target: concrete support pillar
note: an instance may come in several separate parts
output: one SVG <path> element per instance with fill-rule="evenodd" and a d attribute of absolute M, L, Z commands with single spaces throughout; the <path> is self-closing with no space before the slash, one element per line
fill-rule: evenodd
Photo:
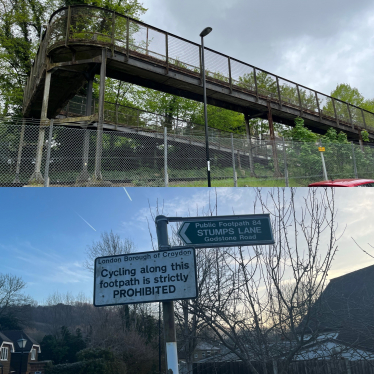
<path fill-rule="evenodd" d="M 84 185 L 91 180 L 88 171 L 89 146 L 90 134 L 90 130 L 87 130 L 87 125 L 84 132 L 83 149 L 82 166 L 82 170 L 76 181 L 76 185 Z M 93 76 L 91 76 L 88 81 L 87 87 L 86 104 L 86 110 L 85 112 L 86 116 L 90 116 L 92 113 L 91 106 L 92 102 L 93 80 Z"/>
<path fill-rule="evenodd" d="M 44 179 L 40 171 L 41 167 L 42 158 L 45 133 L 45 128 L 48 123 L 47 120 L 48 120 L 47 115 L 49 97 L 51 77 L 52 73 L 51 71 L 47 71 L 46 73 L 42 106 L 41 114 L 41 118 L 39 130 L 39 134 L 36 153 L 35 169 L 34 172 L 30 178 L 29 181 L 30 184 L 39 184 L 44 185 Z"/>
<path fill-rule="evenodd" d="M 364 152 L 363 143 L 363 141 L 361 131 L 362 130 L 358 129 L 359 141 L 361 151 Z"/>
<path fill-rule="evenodd" d="M 109 182 L 103 181 L 101 170 L 102 152 L 103 129 L 104 115 L 104 107 L 105 89 L 106 67 L 106 50 L 104 47 L 102 50 L 100 76 L 99 106 L 98 113 L 98 119 L 97 134 L 96 145 L 95 164 L 95 168 L 94 175 L 92 179 L 92 185 L 101 186 L 109 186 L 112 184 Z"/>
<path fill-rule="evenodd" d="M 251 177 L 255 177 L 254 165 L 253 158 L 253 149 L 252 144 L 251 133 L 249 123 L 249 116 L 246 112 L 244 115 L 245 119 L 246 130 L 247 138 L 249 146 L 249 159 L 250 171 L 250 175 Z"/>
<path fill-rule="evenodd" d="M 20 137 L 18 152 L 17 162 L 16 167 L 16 173 L 13 183 L 20 183 L 19 175 L 20 171 L 20 167 L 22 155 L 22 153 L 24 142 L 25 123 L 25 119 L 23 119 L 22 124 L 21 130 Z"/>
<path fill-rule="evenodd" d="M 282 175 L 279 169 L 279 166 L 277 153 L 275 139 L 274 127 L 273 122 L 271 109 L 270 102 L 268 102 L 268 119 L 270 135 L 270 139 L 272 147 L 273 160 L 274 164 L 274 177 L 281 177 Z"/>

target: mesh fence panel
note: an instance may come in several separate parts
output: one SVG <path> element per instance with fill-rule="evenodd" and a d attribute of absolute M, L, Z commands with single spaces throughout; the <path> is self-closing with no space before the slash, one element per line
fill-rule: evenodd
<path fill-rule="evenodd" d="M 200 75 L 200 50 L 199 46 L 181 39 L 174 36 L 168 35 L 168 50 L 169 64 L 173 65 L 173 67 L 183 71 L 184 69 L 189 72 L 193 72 Z"/>
<path fill-rule="evenodd" d="M 329 97 L 325 95 L 321 94 L 318 93 L 317 95 L 321 112 L 322 117 L 332 120 L 335 119 L 335 114 L 332 99 Z"/>
<path fill-rule="evenodd" d="M 348 107 L 346 103 L 338 101 L 339 100 L 334 100 L 336 111 L 337 116 L 340 121 L 342 121 L 350 123 L 350 119 L 348 109 Z"/>
<path fill-rule="evenodd" d="M 97 132 L 95 123 L 87 124 L 88 128 L 62 126 L 62 123 L 53 126 L 52 139 L 50 145 L 48 140 L 49 130 L 48 126 L 41 132 L 37 122 L 28 121 L 23 124 L 15 119 L 0 121 L 0 185 L 28 185 L 35 170 L 44 176 L 48 150 L 50 146 L 49 175 L 50 186 L 96 185 L 95 175 L 101 175 L 103 180 L 114 186 L 163 186 L 167 183 L 171 186 L 207 186 L 207 177 L 204 133 L 187 128 L 186 123 L 174 120 L 165 123 L 165 118 L 129 108 L 127 113 L 117 112 L 122 125 L 104 124 L 101 148 L 101 166 L 97 170 Z M 288 177 L 289 186 L 306 186 L 310 183 L 324 179 L 321 154 L 318 149 L 319 144 L 277 140 L 248 139 L 244 136 L 231 137 L 214 129 L 210 129 L 208 136 L 211 165 L 212 186 L 284 186 Z M 374 148 L 369 146 L 362 147 L 350 144 L 332 144 L 322 144 L 325 148 L 324 156 L 328 179 L 349 178 L 374 178 Z M 39 133 L 42 134 L 41 166 L 40 170 L 36 170 Z M 106 115 L 116 117 L 116 107 L 106 107 Z M 85 111 L 83 102 L 76 102 L 77 110 Z M 164 135 L 164 125 L 167 129 L 167 139 Z M 165 139 L 168 144 L 165 159 Z M 167 163 L 167 176 L 164 170 Z"/>
<path fill-rule="evenodd" d="M 91 42 L 97 41 L 101 43 L 106 43 L 110 44 L 112 41 L 113 19 L 113 13 L 103 9 L 79 7 L 73 7 L 71 10 L 71 15 L 69 35 L 69 41 L 91 40 Z"/>
<path fill-rule="evenodd" d="M 351 105 L 349 105 L 350 113 L 351 113 L 352 121 L 355 125 L 357 125 L 361 127 L 364 127 L 364 123 L 363 114 L 360 108 L 355 107 Z"/>
<path fill-rule="evenodd" d="M 285 105 L 295 107 L 299 108 L 299 101 L 298 97 L 296 84 L 287 81 L 282 79 L 279 79 L 280 92 L 281 96 L 282 104 L 287 104 Z"/>
<path fill-rule="evenodd" d="M 299 87 L 300 97 L 303 109 L 303 110 L 311 112 L 314 114 L 318 114 L 318 107 L 317 105 L 315 92 L 309 89 L 303 87 Z"/>
<path fill-rule="evenodd" d="M 50 30 L 50 36 L 48 42 L 48 47 L 57 43 L 61 41 L 65 40 L 66 35 L 66 31 L 68 12 L 66 9 L 65 11 L 56 13 L 52 19 L 50 25 L 49 24 Z"/>
<path fill-rule="evenodd" d="M 351 144 L 323 144 L 326 150 L 323 152 L 326 166 L 327 174 L 330 179 L 349 178 L 355 178 L 354 171 L 354 165 L 353 161 L 352 148 Z"/>
<path fill-rule="evenodd" d="M 204 53 L 205 63 L 205 71 L 207 79 L 217 80 L 218 81 L 228 83 L 229 81 L 229 62 L 228 58 L 206 48 Z"/>
<path fill-rule="evenodd" d="M 234 86 L 254 92 L 256 91 L 254 79 L 254 69 L 250 66 L 235 60 L 231 59 L 231 70 L 232 82 L 233 86 Z"/>
<path fill-rule="evenodd" d="M 374 127 L 374 114 L 366 111 L 363 111 L 364 115 L 365 123 L 365 128 L 368 128 L 373 129 Z"/>
<path fill-rule="evenodd" d="M 357 174 L 359 178 L 364 178 L 373 179 L 374 177 L 374 148 L 372 147 L 364 147 L 363 151 L 357 147 L 354 147 L 354 150 L 351 152 L 354 152 L 355 161 L 357 169 Z"/>

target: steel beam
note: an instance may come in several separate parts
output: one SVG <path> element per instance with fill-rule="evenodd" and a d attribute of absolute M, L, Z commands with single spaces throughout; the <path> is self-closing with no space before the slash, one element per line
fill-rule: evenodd
<path fill-rule="evenodd" d="M 248 145 L 249 156 L 250 174 L 251 177 L 255 177 L 256 176 L 255 173 L 254 168 L 252 143 L 251 134 L 251 129 L 249 125 L 249 120 L 250 118 L 247 113 L 244 114 L 245 120 L 246 130 Z"/>
<path fill-rule="evenodd" d="M 16 173 L 13 183 L 20 183 L 20 179 L 19 178 L 21 161 L 23 146 L 24 146 L 24 142 L 25 124 L 25 119 L 22 120 L 22 125 L 20 134 L 20 138 L 18 152 L 16 168 Z"/>
<path fill-rule="evenodd" d="M 90 181 L 90 176 L 88 170 L 89 147 L 90 135 L 91 131 L 87 129 L 88 123 L 85 127 L 83 145 L 83 159 L 82 170 L 78 177 L 76 181 L 76 185 L 84 185 Z M 91 76 L 88 81 L 87 85 L 86 104 L 86 109 L 85 113 L 87 117 L 91 117 L 92 111 L 91 106 L 92 102 L 93 80 L 94 76 Z"/>
<path fill-rule="evenodd" d="M 105 89 L 106 67 L 106 51 L 104 47 L 102 50 L 102 60 L 100 70 L 100 81 L 99 102 L 98 125 L 97 129 L 96 140 L 95 168 L 93 179 L 92 181 L 94 185 L 97 184 L 101 185 L 102 184 L 104 185 L 101 171 L 102 151 L 103 130 L 104 116 L 104 109 Z"/>
<path fill-rule="evenodd" d="M 47 113 L 48 109 L 48 105 L 50 90 L 51 78 L 52 72 L 47 71 L 45 79 L 44 91 L 41 114 L 41 118 L 39 130 L 39 134 L 36 153 L 35 169 L 32 175 L 29 180 L 29 184 L 38 185 L 44 185 L 44 179 L 41 173 L 41 166 L 43 151 L 44 140 L 45 134 L 45 127 L 48 123 Z"/>
<path fill-rule="evenodd" d="M 268 119 L 270 135 L 270 139 L 272 147 L 273 158 L 274 162 L 274 177 L 281 177 L 282 175 L 279 169 L 278 157 L 276 148 L 275 137 L 273 121 L 272 115 L 272 111 L 270 102 L 268 102 Z"/>

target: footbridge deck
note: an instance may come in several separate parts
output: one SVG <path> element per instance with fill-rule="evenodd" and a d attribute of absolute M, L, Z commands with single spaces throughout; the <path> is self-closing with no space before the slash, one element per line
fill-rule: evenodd
<path fill-rule="evenodd" d="M 72 6 L 60 9 L 52 15 L 36 56 L 24 93 L 23 112 L 24 117 L 47 118 L 55 117 L 84 84 L 95 74 L 99 73 L 105 76 L 199 101 L 203 101 L 201 58 L 200 45 L 141 22 L 111 11 L 91 6 Z M 299 116 L 303 118 L 307 127 L 318 133 L 324 133 L 330 127 L 346 132 L 349 138 L 356 140 L 361 138 L 361 130 L 367 130 L 370 139 L 374 141 L 374 114 L 363 109 L 290 81 L 218 52 L 205 48 L 205 54 L 207 81 L 207 95 L 209 104 L 245 113 L 250 117 L 268 118 L 270 112 L 274 121 L 293 126 L 295 117 Z M 41 114 L 44 100 L 44 115 Z M 102 103 L 105 96 L 102 92 Z"/>

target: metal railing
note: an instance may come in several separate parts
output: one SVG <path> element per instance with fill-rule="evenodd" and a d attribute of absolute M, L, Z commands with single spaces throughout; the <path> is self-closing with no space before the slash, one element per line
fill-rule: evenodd
<path fill-rule="evenodd" d="M 104 104 L 104 117 L 107 123 L 111 123 L 117 125 L 124 125 L 138 131 L 148 131 L 163 132 L 164 127 L 168 127 L 169 134 L 182 135 L 186 135 L 205 136 L 205 127 L 204 125 L 182 119 L 164 115 L 128 106 L 105 101 Z M 67 104 L 61 111 L 58 117 L 72 118 L 85 116 L 87 103 L 86 97 L 77 95 L 67 103 Z M 243 138 L 243 134 L 237 133 L 233 133 L 220 129 L 208 127 L 209 138 L 230 138 L 231 134 L 236 138 Z M 91 113 L 98 114 L 98 99 L 93 99 L 91 105 Z"/>
<path fill-rule="evenodd" d="M 190 75 L 201 77 L 200 54 L 200 45 L 147 24 L 111 11 L 91 6 L 80 6 L 76 5 L 59 9 L 52 14 L 35 59 L 30 76 L 27 82 L 24 93 L 24 109 L 32 98 L 46 68 L 47 53 L 59 47 L 77 44 L 86 44 L 103 47 L 124 53 L 128 60 L 130 56 L 150 61 L 155 64 L 165 67 L 168 72 L 170 68 Z M 228 87 L 230 91 L 234 90 L 246 92 L 256 97 L 277 103 L 281 107 L 297 108 L 301 114 L 306 113 L 314 116 L 321 121 L 325 119 L 348 126 L 352 128 L 366 129 L 370 134 L 374 134 L 374 113 L 311 89 L 208 48 L 206 48 L 206 72 L 208 81 Z"/>

